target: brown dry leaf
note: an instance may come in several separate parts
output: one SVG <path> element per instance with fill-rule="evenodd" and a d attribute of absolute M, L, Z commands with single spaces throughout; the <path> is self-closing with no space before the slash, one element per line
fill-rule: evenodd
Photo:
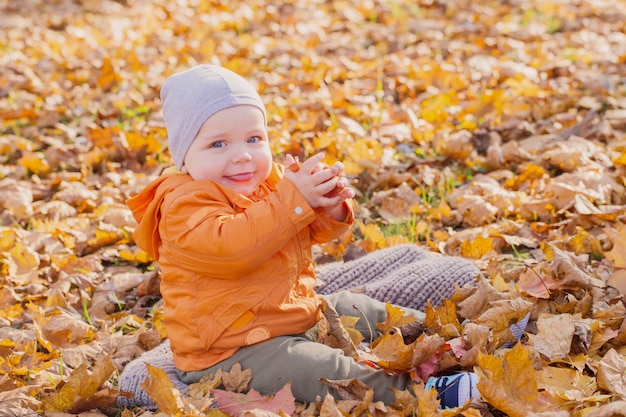
<path fill-rule="evenodd" d="M 240 363 L 235 363 L 228 372 L 223 372 L 221 377 L 223 385 L 227 390 L 235 392 L 243 392 L 248 390 L 249 384 L 252 378 L 252 373 L 250 369 L 242 370 Z"/>
<path fill-rule="evenodd" d="M 605 257 L 613 263 L 613 265 L 620 267 L 626 267 L 626 227 L 622 226 L 616 229 L 607 229 L 607 232 L 612 240 L 612 249 L 605 252 Z"/>
<path fill-rule="evenodd" d="M 244 413 L 256 409 L 260 409 L 277 414 L 284 415 L 291 415 L 295 410 L 295 399 L 291 392 L 290 384 L 287 384 L 274 395 L 263 396 L 253 389 L 244 394 L 220 390 L 212 390 L 211 392 L 216 400 L 220 410 L 233 417 L 243 417 Z"/>
<path fill-rule="evenodd" d="M 40 204 L 33 204 L 34 210 L 33 217 L 37 219 L 46 221 L 57 222 L 66 218 L 77 216 L 77 211 L 74 207 L 63 201 L 57 200 L 55 201 L 44 202 Z"/>
<path fill-rule="evenodd" d="M 509 327 L 519 322 L 530 312 L 533 307 L 533 303 L 519 298 L 507 300 L 496 300 L 491 303 L 491 307 L 478 317 L 475 321 L 477 324 L 485 326 L 491 329 L 489 341 L 495 345 L 498 346 L 507 341 L 511 341 L 513 336 Z"/>
<path fill-rule="evenodd" d="M 197 382 L 189 385 L 189 391 L 188 396 L 192 399 L 199 399 L 207 397 L 210 394 L 211 390 L 216 389 L 223 385 L 222 377 L 225 371 L 221 368 L 214 374 L 206 374 Z"/>
<path fill-rule="evenodd" d="M 412 362 L 412 367 L 408 369 L 417 367 L 427 362 L 432 357 L 446 344 L 445 340 L 437 334 L 431 335 L 424 333 L 413 342 L 414 348 L 414 352 Z"/>
<path fill-rule="evenodd" d="M 324 339 L 320 341 L 332 347 L 335 347 L 341 349 L 347 357 L 356 357 L 356 346 L 351 337 L 349 332 L 345 329 L 337 312 L 332 306 L 328 304 L 326 300 L 322 298 L 322 311 L 327 320 L 328 326 L 327 334 L 324 335 Z"/>
<path fill-rule="evenodd" d="M 463 299 L 457 301 L 457 311 L 462 318 L 474 319 L 486 311 L 492 302 L 508 298 L 507 294 L 496 290 L 490 283 L 489 281 L 482 276 L 479 276 L 477 280 L 477 285 L 476 290 L 471 292 Z"/>
<path fill-rule="evenodd" d="M 594 277 L 581 269 L 578 265 L 579 260 L 576 256 L 562 250 L 551 244 L 544 245 L 544 250 L 547 256 L 551 261 L 547 268 L 554 280 L 547 280 L 546 284 L 548 288 L 571 289 L 575 289 L 591 287 L 604 288 L 605 284 L 601 280 Z"/>
<path fill-rule="evenodd" d="M 319 413 L 320 417 L 345 417 L 343 413 L 340 411 L 334 398 L 329 392 L 324 398 Z"/>
<path fill-rule="evenodd" d="M 499 211 L 497 207 L 490 203 L 482 196 L 468 194 L 470 195 L 463 195 L 457 203 L 458 210 L 462 216 L 463 224 L 468 227 L 474 227 L 483 226 L 492 223 Z"/>
<path fill-rule="evenodd" d="M 548 279 L 535 269 L 530 267 L 525 269 L 519 277 L 518 282 L 518 287 L 521 292 L 533 297 L 540 299 L 550 299 L 550 288 L 547 287 L 546 280 Z"/>
<path fill-rule="evenodd" d="M 66 347 L 75 346 L 83 343 L 87 340 L 93 339 L 93 331 L 90 325 L 81 319 L 83 318 L 60 309 L 57 309 L 46 315 L 32 307 L 30 310 L 34 317 L 35 322 L 42 338 L 49 343 L 55 346 L 62 347 Z"/>
<path fill-rule="evenodd" d="M 0 384 L 0 403 L 3 407 L 0 411 L 0 416 L 7 416 L 24 415 L 27 409 L 36 410 L 40 403 L 33 395 L 39 387 L 33 386 L 29 386 L 12 389 L 7 389 Z M 7 379 L 7 375 L 5 373 L 1 381 Z"/>
<path fill-rule="evenodd" d="M 368 386 L 358 379 L 340 380 L 332 380 L 325 378 L 320 378 L 320 381 L 337 392 L 343 400 L 363 400 L 370 397 L 370 403 L 373 392 L 372 388 Z"/>
<path fill-rule="evenodd" d="M 8 178 L 0 180 L 0 208 L 6 210 L 18 220 L 24 220 L 29 218 L 33 213 L 33 195 L 30 186 L 26 183 L 21 183 L 15 180 Z"/>
<path fill-rule="evenodd" d="M 613 273 L 611 274 L 607 280 L 607 286 L 613 287 L 619 291 L 622 296 L 626 296 L 626 269 L 618 268 L 620 269 L 615 269 Z"/>
<path fill-rule="evenodd" d="M 626 401 L 621 401 L 609 402 L 609 403 L 594 407 L 586 414 L 586 417 L 626 417 Z"/>
<path fill-rule="evenodd" d="M 569 356 L 576 326 L 573 316 L 569 314 L 549 315 L 540 315 L 537 321 L 537 335 L 534 341 L 534 345 L 536 352 L 543 355 L 550 361 L 565 358 Z"/>
<path fill-rule="evenodd" d="M 400 223 L 408 221 L 412 217 L 411 209 L 414 205 L 419 203 L 421 200 L 414 190 L 404 181 L 400 186 L 388 191 L 380 191 L 375 193 L 372 197 L 371 202 L 377 209 L 381 217 L 386 221 L 390 223 Z"/>
<path fill-rule="evenodd" d="M 626 361 L 623 356 L 617 353 L 614 349 L 610 349 L 603 357 L 598 365 L 597 376 L 596 374 L 598 387 L 618 395 L 622 398 L 626 398 Z"/>

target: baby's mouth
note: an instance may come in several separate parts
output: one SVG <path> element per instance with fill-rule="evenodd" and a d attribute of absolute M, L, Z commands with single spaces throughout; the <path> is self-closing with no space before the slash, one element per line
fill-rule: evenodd
<path fill-rule="evenodd" d="M 232 175 L 226 176 L 227 179 L 234 182 L 245 182 L 249 181 L 254 177 L 254 173 L 252 172 L 245 172 L 247 173 L 243 173 Z"/>

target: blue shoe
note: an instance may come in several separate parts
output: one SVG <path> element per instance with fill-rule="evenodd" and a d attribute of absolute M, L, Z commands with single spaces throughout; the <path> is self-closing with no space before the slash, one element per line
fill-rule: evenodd
<path fill-rule="evenodd" d="M 440 408 L 455 408 L 463 405 L 469 400 L 480 396 L 479 392 L 476 386 L 478 381 L 476 374 L 472 372 L 463 372 L 455 374 L 428 378 L 425 385 L 426 390 L 434 388 L 439 392 L 437 397 L 440 402 Z"/>

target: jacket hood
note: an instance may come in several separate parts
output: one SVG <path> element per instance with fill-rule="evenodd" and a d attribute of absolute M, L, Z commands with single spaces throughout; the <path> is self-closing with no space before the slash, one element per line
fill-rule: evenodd
<path fill-rule="evenodd" d="M 134 241 L 154 259 L 158 260 L 158 254 L 162 241 L 158 229 L 161 218 L 161 207 L 168 192 L 177 187 L 193 180 L 189 175 L 175 174 L 166 174 L 161 176 L 152 182 L 141 192 L 126 202 L 138 224 L 133 234 Z"/>

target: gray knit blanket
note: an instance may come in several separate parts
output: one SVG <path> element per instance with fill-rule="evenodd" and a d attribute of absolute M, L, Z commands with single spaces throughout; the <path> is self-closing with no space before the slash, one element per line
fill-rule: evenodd
<path fill-rule="evenodd" d="M 315 290 L 322 295 L 347 290 L 362 292 L 377 300 L 422 311 L 429 300 L 434 305 L 439 305 L 453 294 L 455 284 L 461 286 L 474 281 L 479 273 L 478 268 L 468 260 L 459 257 L 445 256 L 432 252 L 428 252 L 413 244 L 404 244 L 372 252 L 355 260 L 320 265 L 317 272 L 319 283 Z M 132 394 L 132 398 L 120 396 L 117 403 L 121 407 L 139 407 L 152 410 L 156 408 L 155 403 L 139 385 L 149 376 L 144 363 L 163 369 L 181 393 L 186 393 L 189 388 L 177 376 L 169 341 L 168 339 L 159 346 L 141 355 L 127 364 L 122 371 L 118 383 L 118 389 Z"/>

